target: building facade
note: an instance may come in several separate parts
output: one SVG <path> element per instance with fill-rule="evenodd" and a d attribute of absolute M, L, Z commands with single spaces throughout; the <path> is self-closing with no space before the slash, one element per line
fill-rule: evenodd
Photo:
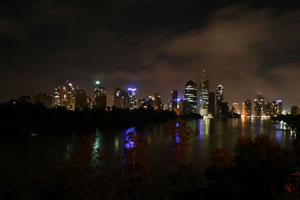
<path fill-rule="evenodd" d="M 70 110 L 75 110 L 75 97 L 74 88 L 72 84 L 67 82 L 65 85 L 59 86 L 55 88 L 54 93 L 54 106 L 57 107 L 64 107 Z"/>
<path fill-rule="evenodd" d="M 94 93 L 95 107 L 98 108 L 102 109 L 106 109 L 107 104 L 107 100 L 105 88 L 102 85 L 100 81 L 96 81 L 95 84 Z"/>
<path fill-rule="evenodd" d="M 195 113 L 196 113 L 197 109 L 197 87 L 196 83 L 191 80 L 189 80 L 185 85 L 184 95 L 183 100 L 187 102 L 188 103 L 188 107 L 187 108 L 190 112 Z"/>

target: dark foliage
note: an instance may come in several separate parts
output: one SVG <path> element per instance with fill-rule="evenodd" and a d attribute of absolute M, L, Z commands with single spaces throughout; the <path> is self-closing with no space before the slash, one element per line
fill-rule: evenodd
<path fill-rule="evenodd" d="M 173 118 L 176 118 L 176 113 L 169 111 L 159 111 L 139 109 L 135 110 L 123 110 L 114 108 L 109 111 L 101 109 L 87 109 L 75 111 L 70 111 L 63 107 L 53 108 L 49 109 L 40 104 L 34 105 L 30 103 L 30 97 L 21 97 L 16 100 L 12 100 L 6 103 L 0 104 L 0 135 L 15 135 L 35 133 L 41 134 L 42 133 L 58 133 L 67 130 L 82 130 L 100 128 L 98 129 L 119 128 L 123 128 L 131 126 L 137 126 L 166 121 Z"/>
<path fill-rule="evenodd" d="M 206 199 L 216 199 L 220 198 L 233 199 L 296 199 L 300 198 L 299 188 L 300 180 L 299 158 L 292 149 L 284 148 L 277 144 L 267 136 L 263 135 L 256 137 L 254 141 L 249 138 L 241 138 L 237 141 L 234 152 L 236 154 L 232 155 L 230 150 L 226 149 L 217 149 L 213 154 L 212 159 L 214 163 L 206 172 L 207 178 L 211 180 L 211 185 L 207 188 L 206 195 Z"/>

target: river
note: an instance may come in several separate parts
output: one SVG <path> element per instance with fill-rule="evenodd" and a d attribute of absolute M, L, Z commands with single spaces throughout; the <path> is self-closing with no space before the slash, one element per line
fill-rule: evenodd
<path fill-rule="evenodd" d="M 0 184 L 4 184 L 12 183 L 16 181 L 26 181 L 35 178 L 48 177 L 54 175 L 60 167 L 62 162 L 66 161 L 78 146 L 80 137 L 74 133 L 60 135 L 39 135 L 35 137 L 25 136 L 19 137 L 9 137 L 0 139 L 0 156 L 1 160 L 0 169 Z M 195 163 L 201 173 L 211 164 L 210 158 L 214 150 L 218 147 L 226 147 L 232 150 L 237 139 L 242 136 L 248 136 L 254 139 L 257 135 L 264 134 L 268 135 L 278 143 L 285 147 L 292 147 L 294 136 L 291 131 L 285 130 L 282 124 L 276 124 L 273 120 L 250 119 L 201 119 L 199 120 L 191 120 L 187 123 L 194 129 L 198 128 L 200 132 L 199 136 L 191 141 L 190 155 L 189 159 Z M 172 168 L 169 161 L 170 145 L 170 140 L 165 135 L 166 123 L 137 128 L 133 127 L 125 130 L 107 132 L 97 130 L 89 135 L 95 136 L 96 140 L 92 145 L 94 149 L 99 148 L 101 152 L 105 157 L 106 164 L 112 164 L 115 160 L 115 155 L 120 155 L 125 146 L 126 134 L 131 131 L 141 134 L 150 141 L 149 154 L 150 154 L 149 163 L 151 171 L 152 182 L 154 183 L 153 190 L 159 191 L 159 188 L 169 188 L 168 175 Z"/>

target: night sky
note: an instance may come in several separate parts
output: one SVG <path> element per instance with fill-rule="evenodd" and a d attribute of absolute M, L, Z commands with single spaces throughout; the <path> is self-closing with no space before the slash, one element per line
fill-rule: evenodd
<path fill-rule="evenodd" d="M 3 0 L 0 4 L 0 80 L 1 102 L 23 95 L 32 95 L 43 92 L 52 93 L 55 87 L 68 80 L 91 94 L 95 80 L 101 80 L 108 94 L 108 103 L 111 104 L 113 89 L 117 88 L 138 87 L 138 97 L 143 98 L 160 91 L 164 100 L 169 99 L 171 90 L 177 89 L 181 95 L 187 80 L 192 79 L 198 84 L 201 78 L 201 72 L 204 67 L 207 71 L 207 77 L 210 81 L 210 90 L 214 92 L 217 84 L 223 84 L 225 89 L 225 101 L 240 103 L 250 97 L 252 101 L 260 90 L 267 101 L 282 99 L 285 107 L 289 112 L 292 105 L 300 105 L 300 6 L 284 1 L 251 1 L 242 3 L 231 1 L 221 4 L 216 1 L 184 0 L 111 0 L 103 1 L 71 0 L 67 1 L 47 0 L 40 1 L 26 0 Z"/>

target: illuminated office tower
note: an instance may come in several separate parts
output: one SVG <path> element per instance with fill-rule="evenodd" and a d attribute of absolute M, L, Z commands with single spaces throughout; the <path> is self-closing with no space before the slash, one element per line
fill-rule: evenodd
<path fill-rule="evenodd" d="M 33 104 L 37 104 L 38 102 L 45 106 L 45 107 L 50 108 L 52 107 L 52 103 L 53 99 L 51 95 L 44 93 L 43 94 L 39 93 L 39 94 L 33 96 Z"/>
<path fill-rule="evenodd" d="M 208 115 L 209 105 L 209 82 L 210 81 L 206 80 L 205 70 L 203 70 L 202 73 L 202 79 L 199 87 L 200 91 L 199 102 L 199 108 L 200 112 L 199 114 L 203 116 L 207 116 Z"/>
<path fill-rule="evenodd" d="M 54 105 L 57 107 L 61 107 L 61 106 L 66 108 L 70 110 L 74 110 L 75 108 L 75 100 L 74 89 L 72 85 L 72 84 L 67 81 L 65 85 L 59 86 L 55 88 L 54 95 Z"/>
<path fill-rule="evenodd" d="M 113 104 L 116 108 L 124 108 L 122 101 L 123 99 L 123 93 L 124 93 L 122 89 L 118 88 L 117 87 L 114 91 Z"/>
<path fill-rule="evenodd" d="M 150 96 L 149 98 L 142 99 L 141 102 L 141 108 L 149 110 L 153 110 L 154 108 L 155 101 L 152 100 L 154 99 Z"/>
<path fill-rule="evenodd" d="M 87 93 L 83 90 L 79 90 L 79 89 L 75 91 L 75 109 L 78 110 L 83 110 L 86 106 L 87 108 L 88 102 L 88 98 Z"/>
<path fill-rule="evenodd" d="M 187 102 L 188 104 L 188 108 L 187 108 L 190 112 L 195 113 L 196 113 L 197 107 L 197 85 L 191 80 L 190 80 L 186 83 L 185 87 L 183 100 Z"/>
<path fill-rule="evenodd" d="M 243 101 L 242 108 L 242 116 L 245 117 L 251 117 L 252 111 L 252 105 L 251 100 L 247 99 L 244 103 Z"/>
<path fill-rule="evenodd" d="M 291 109 L 291 115 L 299 115 L 300 113 L 300 108 L 297 106 L 292 106 Z"/>
<path fill-rule="evenodd" d="M 129 93 L 127 91 L 123 91 L 122 102 L 122 104 L 123 108 L 128 109 L 130 108 L 130 100 Z"/>
<path fill-rule="evenodd" d="M 208 113 L 212 116 L 216 115 L 215 114 L 215 94 L 214 92 L 210 92 L 209 95 L 209 100 L 208 109 Z"/>
<path fill-rule="evenodd" d="M 233 103 L 232 109 L 233 113 L 240 114 L 239 106 L 238 103 Z"/>
<path fill-rule="evenodd" d="M 282 107 L 283 101 L 281 100 L 277 100 L 272 102 L 273 110 L 273 115 L 277 115 L 275 116 L 280 115 L 282 114 Z"/>
<path fill-rule="evenodd" d="M 218 117 L 220 115 L 222 115 L 222 107 L 224 99 L 224 88 L 221 84 L 217 86 L 216 89 L 216 101 L 217 113 Z"/>
<path fill-rule="evenodd" d="M 171 94 L 170 105 L 171 103 L 170 108 L 172 110 L 177 109 L 177 102 L 178 94 L 177 90 L 173 90 L 172 89 Z"/>
<path fill-rule="evenodd" d="M 105 109 L 106 107 L 106 101 L 107 97 L 106 96 L 106 92 L 100 81 L 96 81 L 95 84 L 94 93 L 95 103 L 95 107 Z"/>
<path fill-rule="evenodd" d="M 128 88 L 129 104 L 129 108 L 132 110 L 137 108 L 137 99 L 136 95 L 137 89 L 135 88 Z"/>
<path fill-rule="evenodd" d="M 268 102 L 264 102 L 264 109 L 263 107 L 264 112 L 264 116 L 273 116 L 273 104 Z"/>
<path fill-rule="evenodd" d="M 262 97 L 260 92 L 259 92 L 256 98 L 255 100 L 254 98 L 254 106 L 255 116 L 258 117 L 264 116 L 264 97 Z"/>
<path fill-rule="evenodd" d="M 162 109 L 162 105 L 160 104 L 162 104 L 161 99 L 161 95 L 159 93 L 155 93 L 154 100 L 154 109 L 157 110 L 161 110 Z"/>

